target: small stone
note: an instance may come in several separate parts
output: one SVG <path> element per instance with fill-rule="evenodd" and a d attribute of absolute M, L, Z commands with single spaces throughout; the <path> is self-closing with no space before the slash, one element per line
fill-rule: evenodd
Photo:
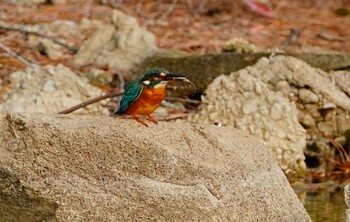
<path fill-rule="evenodd" d="M 235 38 L 231 40 L 230 40 L 224 44 L 223 48 L 222 48 L 224 52 L 229 52 L 246 53 L 250 53 L 262 51 L 262 50 L 253 44 L 252 44 L 246 40 L 241 38 Z"/>
<path fill-rule="evenodd" d="M 329 102 L 327 103 L 326 103 L 320 108 L 325 109 L 333 109 L 337 108 L 336 104 Z"/>
<path fill-rule="evenodd" d="M 336 120 L 337 122 L 337 128 L 339 132 L 340 133 L 344 133 L 349 130 L 350 130 L 350 115 L 348 114 L 343 113 L 343 114 L 338 115 Z"/>
<path fill-rule="evenodd" d="M 50 59 L 58 59 L 62 57 L 63 55 L 62 47 L 59 45 L 50 40 L 46 39 L 40 39 L 39 42 L 36 47 L 39 52 L 43 55 L 47 55 Z"/>
<path fill-rule="evenodd" d="M 302 89 L 299 90 L 299 97 L 302 102 L 307 104 L 308 103 L 317 103 L 319 101 L 319 97 L 314 93 L 310 90 L 302 88 Z"/>
<path fill-rule="evenodd" d="M 50 66 L 47 68 L 47 72 L 51 75 L 53 75 L 57 72 L 56 71 L 55 67 Z"/>
<path fill-rule="evenodd" d="M 210 113 L 209 118 L 210 120 L 215 121 L 217 120 L 218 116 L 219 115 L 215 112 L 211 112 L 213 113 Z"/>
<path fill-rule="evenodd" d="M 272 107 L 271 108 L 271 112 L 270 110 L 271 117 L 275 120 L 280 119 L 282 117 L 283 113 L 282 106 L 278 103 L 274 103 Z"/>
<path fill-rule="evenodd" d="M 52 92 L 56 90 L 55 82 L 52 80 L 47 80 L 42 89 L 43 91 L 48 93 Z"/>
<path fill-rule="evenodd" d="M 319 107 L 315 104 L 306 104 L 304 105 L 305 109 L 306 110 L 310 113 L 313 118 L 320 118 L 321 116 L 319 111 Z"/>
<path fill-rule="evenodd" d="M 279 91 L 282 92 L 285 97 L 286 97 L 290 96 L 291 92 L 291 88 L 288 82 L 284 80 L 280 81 L 276 84 L 274 89 L 275 91 Z"/>
<path fill-rule="evenodd" d="M 258 107 L 258 100 L 254 98 L 248 100 L 246 100 L 243 105 L 242 110 L 244 114 L 248 114 L 256 111 Z"/>
<path fill-rule="evenodd" d="M 263 93 L 263 89 L 262 88 L 261 83 L 255 82 L 255 90 L 256 94 L 261 95 Z"/>
<path fill-rule="evenodd" d="M 319 122 L 318 124 L 317 122 L 317 127 L 321 132 L 326 134 L 327 135 L 332 135 L 336 130 L 332 122 Z"/>
<path fill-rule="evenodd" d="M 308 128 L 315 127 L 316 124 L 314 119 L 311 115 L 310 113 L 306 113 L 306 115 L 305 113 L 301 119 L 301 122 L 303 126 L 308 127 Z"/>

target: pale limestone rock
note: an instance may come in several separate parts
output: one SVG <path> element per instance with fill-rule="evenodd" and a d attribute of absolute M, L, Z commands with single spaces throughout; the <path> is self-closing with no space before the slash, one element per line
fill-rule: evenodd
<path fill-rule="evenodd" d="M 331 72 L 332 77 L 337 85 L 339 86 L 339 88 L 343 90 L 349 97 L 350 95 L 350 71 L 335 71 Z"/>
<path fill-rule="evenodd" d="M 345 212 L 346 216 L 346 222 L 350 222 L 350 208 L 349 210 L 350 206 L 350 184 L 347 184 L 344 188 L 344 197 L 346 205 L 348 209 L 347 208 Z"/>
<path fill-rule="evenodd" d="M 287 81 L 283 80 L 281 81 L 280 81 L 275 85 L 274 90 L 277 91 L 282 92 L 282 93 L 285 97 L 289 97 L 292 91 L 291 92 L 291 87 Z"/>
<path fill-rule="evenodd" d="M 340 133 L 345 133 L 348 129 L 349 131 L 350 121 L 350 115 L 345 113 L 341 113 L 343 114 L 337 116 L 337 129 L 339 132 Z"/>
<path fill-rule="evenodd" d="M 280 56 L 269 58 L 261 58 L 253 67 L 253 75 L 269 85 L 269 88 L 281 93 L 285 97 L 296 102 L 296 106 L 299 112 L 304 114 L 299 116 L 299 121 L 308 129 L 308 133 L 312 135 L 317 135 L 322 137 L 323 133 L 331 133 L 335 135 L 340 135 L 350 129 L 350 124 L 346 121 L 350 111 L 350 97 L 345 94 L 349 88 L 348 79 L 348 72 L 344 71 L 334 72 L 330 74 L 318 69 L 311 67 L 304 62 L 292 57 Z M 275 84 L 277 78 L 279 81 Z M 320 113 L 320 112 L 328 114 L 326 115 Z M 344 120 L 344 123 L 340 121 L 338 120 Z M 306 112 L 309 114 L 305 116 Z"/>
<path fill-rule="evenodd" d="M 314 93 L 310 90 L 303 88 L 299 90 L 299 94 L 298 94 L 300 99 L 302 103 L 317 103 L 319 101 L 319 97 Z"/>
<path fill-rule="evenodd" d="M 283 98 L 295 103 L 297 111 L 291 114 L 297 116 L 310 135 L 315 136 L 321 136 L 325 133 L 333 135 L 340 135 L 350 129 L 349 119 L 350 105 L 350 98 L 343 92 L 347 89 L 344 83 L 341 88 L 339 82 L 347 83 L 347 74 L 342 72 L 336 73 L 338 78 L 337 80 L 333 80 L 329 74 L 319 69 L 313 68 L 306 63 L 293 57 L 281 56 L 272 56 L 268 58 L 262 58 L 254 65 L 238 71 L 237 78 L 229 77 L 218 77 L 207 90 L 204 104 L 200 109 L 194 120 L 203 123 L 208 123 L 206 116 L 211 112 L 216 112 L 221 121 L 230 125 L 234 125 L 238 128 L 246 130 L 259 138 L 263 138 L 267 141 L 276 136 L 273 132 L 277 130 L 270 129 L 272 133 L 266 134 L 261 129 L 262 123 L 258 117 L 252 115 L 260 115 L 267 119 L 273 120 L 267 122 L 270 127 L 274 121 L 278 122 L 283 120 L 289 111 L 280 106 L 285 103 L 276 98 Z M 301 143 L 295 142 L 300 145 L 291 149 L 297 149 L 301 153 L 305 142 Z M 252 99 L 265 97 L 263 104 L 256 102 Z M 214 108 L 210 110 L 205 108 L 215 102 L 221 105 L 216 104 Z M 267 84 L 262 88 L 261 82 L 257 82 L 256 78 Z M 248 75 L 253 76 L 253 79 L 244 77 Z M 290 154 L 285 150 L 285 155 L 289 157 Z M 252 86 L 253 84 L 255 93 L 252 93 Z M 266 93 L 266 91 L 271 91 L 276 93 Z M 280 151 L 273 149 L 276 154 Z M 334 83 L 338 81 L 339 87 Z M 306 139 L 300 136 L 301 140 Z M 217 94 L 221 96 L 214 96 Z M 288 135 L 292 133 L 285 133 Z M 282 160 L 277 156 L 280 161 Z"/>
<path fill-rule="evenodd" d="M 153 52 L 156 48 L 155 38 L 154 35 L 143 28 L 139 27 L 136 19 L 130 16 L 124 14 L 120 11 L 114 9 L 112 16 L 112 24 L 103 26 L 89 39 L 85 42 L 75 56 L 74 60 L 78 65 L 93 64 L 101 66 L 105 65 L 126 71 L 133 67 L 136 64 L 141 62 L 148 55 Z"/>
<path fill-rule="evenodd" d="M 281 167 L 287 174 L 291 175 L 305 170 L 303 150 L 306 145 L 306 136 L 305 131 L 298 122 L 295 104 L 284 98 L 277 93 L 268 89 L 267 85 L 244 69 L 227 76 L 223 75 L 215 79 L 213 83 L 208 88 L 206 92 L 205 104 L 201 106 L 199 112 L 193 117 L 193 121 L 199 123 L 214 124 L 214 120 L 210 118 L 208 123 L 207 116 L 214 112 L 217 113 L 216 117 L 224 124 L 234 126 L 262 140 L 270 149 L 278 161 Z M 230 97 L 228 99 L 222 100 L 223 95 Z M 254 83 L 252 88 L 250 83 Z M 251 90 L 255 88 L 259 90 Z"/>
<path fill-rule="evenodd" d="M 302 125 L 310 128 L 313 127 L 317 126 L 314 124 L 316 124 L 314 119 L 313 118 L 310 113 L 305 113 L 305 115 L 301 116 L 303 117 L 298 119 L 301 120 Z"/>
<path fill-rule="evenodd" d="M 11 74 L 10 79 L 10 87 L 7 93 L 4 96 L 3 102 L 0 106 L 0 111 L 23 112 L 56 113 L 65 109 L 102 94 L 101 90 L 88 84 L 86 80 L 78 76 L 65 66 L 60 64 L 56 66 L 48 66 L 44 68 L 28 68 L 24 71 L 19 71 Z M 108 115 L 109 111 L 106 107 L 106 101 L 102 101 L 100 102 L 75 111 L 74 113 L 83 114 Z"/>
<path fill-rule="evenodd" d="M 268 83 L 277 76 L 281 79 L 285 80 L 291 84 L 300 88 L 307 86 L 311 89 L 313 93 L 317 94 L 321 94 L 328 100 L 332 102 L 338 106 L 346 110 L 350 110 L 350 98 L 331 81 L 329 74 L 319 69 L 314 68 L 310 66 L 306 63 L 293 57 L 281 56 L 276 56 L 269 59 L 265 58 L 260 59 L 254 66 L 259 72 L 251 73 L 255 76 L 261 79 L 263 82 Z"/>
<path fill-rule="evenodd" d="M 345 203 L 348 209 L 349 207 L 350 209 L 350 184 L 347 184 L 344 188 L 344 197 Z"/>
<path fill-rule="evenodd" d="M 39 41 L 37 45 L 36 46 L 37 49 L 40 53 L 45 54 L 51 59 L 56 60 L 61 58 L 64 56 L 62 46 L 59 45 L 48 39 L 41 39 L 37 40 Z"/>
<path fill-rule="evenodd" d="M 77 115 L 52 115 L 21 113 L 23 114 L 0 115 L 0 196 L 5 198 L 0 198 L 0 221 L 162 221 L 222 221 L 245 222 L 257 221 L 268 222 L 293 221 L 298 222 L 311 222 L 310 218 L 280 169 L 265 147 L 255 139 L 231 127 L 202 126 L 196 125 L 161 122 L 144 127 L 132 120 L 108 117 L 96 117 Z"/>

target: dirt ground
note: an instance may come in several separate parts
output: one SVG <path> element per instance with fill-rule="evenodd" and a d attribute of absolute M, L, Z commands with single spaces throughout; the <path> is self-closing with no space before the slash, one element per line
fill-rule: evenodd
<path fill-rule="evenodd" d="M 61 1 L 47 0 L 44 4 L 27 6 L 8 0 L 0 0 L 0 20 L 12 24 L 34 24 L 51 23 L 57 21 L 79 22 L 83 17 L 109 22 L 111 11 L 116 8 L 136 17 L 141 24 L 156 35 L 158 47 L 179 49 L 192 53 L 200 54 L 217 53 L 221 51 L 221 46 L 228 40 L 238 37 L 246 39 L 262 48 L 279 48 L 287 51 L 342 52 L 350 53 L 350 17 L 349 13 L 350 7 L 350 1 L 346 0 L 298 0 L 294 1 L 280 0 L 269 0 L 272 11 L 276 14 L 275 18 L 265 17 L 257 13 L 252 12 L 242 1 L 218 0 L 208 0 L 204 1 L 192 0 L 159 0 L 155 1 L 137 0 L 124 1 L 120 0 L 67 0 L 63 3 L 55 3 Z M 73 54 L 68 52 L 64 59 L 53 60 L 42 54 L 28 40 L 28 35 L 18 32 L 0 29 L 0 42 L 15 52 L 36 61 L 41 65 L 62 63 L 77 71 L 81 68 L 71 64 L 71 58 Z M 0 80 L 5 83 L 9 73 L 22 68 L 26 66 L 17 59 L 10 57 L 0 49 Z M 82 44 L 84 39 L 57 33 L 56 37 L 78 46 Z"/>

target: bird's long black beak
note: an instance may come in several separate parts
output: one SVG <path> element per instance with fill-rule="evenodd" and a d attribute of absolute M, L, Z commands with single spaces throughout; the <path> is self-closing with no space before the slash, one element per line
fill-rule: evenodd
<path fill-rule="evenodd" d="M 166 76 L 162 77 L 163 80 L 168 81 L 189 81 L 185 76 L 178 74 L 172 73 L 168 73 Z"/>
<path fill-rule="evenodd" d="M 169 73 L 165 76 L 161 78 L 163 78 L 163 80 L 168 81 L 182 81 L 187 82 L 191 84 L 193 86 L 194 90 L 193 95 L 196 91 L 196 86 L 189 80 L 184 76 L 179 74 Z"/>

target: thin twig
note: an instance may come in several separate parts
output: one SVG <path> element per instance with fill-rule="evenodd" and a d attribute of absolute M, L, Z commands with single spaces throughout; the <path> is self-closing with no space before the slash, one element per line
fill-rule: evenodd
<path fill-rule="evenodd" d="M 171 4 L 168 8 L 164 14 L 162 14 L 161 18 L 158 20 L 165 20 L 171 12 L 172 12 L 176 5 L 177 1 L 178 0 L 173 0 Z"/>
<path fill-rule="evenodd" d="M 27 58 L 14 52 L 9 48 L 0 42 L 0 48 L 4 50 L 9 56 L 10 57 L 16 58 L 17 59 L 21 62 L 26 65 L 34 67 L 39 65 L 38 64 L 38 63 Z"/>
<path fill-rule="evenodd" d="M 124 81 L 123 73 L 118 71 L 116 73 L 117 77 L 118 75 L 119 85 L 119 89 L 124 89 L 125 85 L 125 79 Z"/>
<path fill-rule="evenodd" d="M 54 42 L 55 43 L 60 45 L 68 49 L 74 53 L 76 53 L 79 49 L 79 47 L 69 44 L 62 40 L 62 39 L 51 37 L 48 36 L 39 32 L 33 31 L 29 28 L 25 26 L 19 25 L 11 25 L 4 23 L 0 23 L 0 29 L 10 30 L 12 31 L 16 31 L 20 32 L 24 34 L 29 34 L 39 36 L 39 37 L 48 39 Z"/>
<path fill-rule="evenodd" d="M 62 111 L 61 111 L 57 114 L 67 114 L 79 109 L 87 106 L 94 103 L 101 101 L 101 100 L 113 97 L 122 95 L 123 93 L 123 91 L 114 91 L 116 92 L 107 93 L 107 94 L 96 97 L 83 102 L 79 104 Z"/>
<path fill-rule="evenodd" d="M 341 144 L 340 144 L 335 140 L 333 138 L 329 136 L 325 136 L 328 141 L 336 148 L 339 153 L 343 163 L 346 162 L 350 162 L 350 160 L 349 156 Z"/>

